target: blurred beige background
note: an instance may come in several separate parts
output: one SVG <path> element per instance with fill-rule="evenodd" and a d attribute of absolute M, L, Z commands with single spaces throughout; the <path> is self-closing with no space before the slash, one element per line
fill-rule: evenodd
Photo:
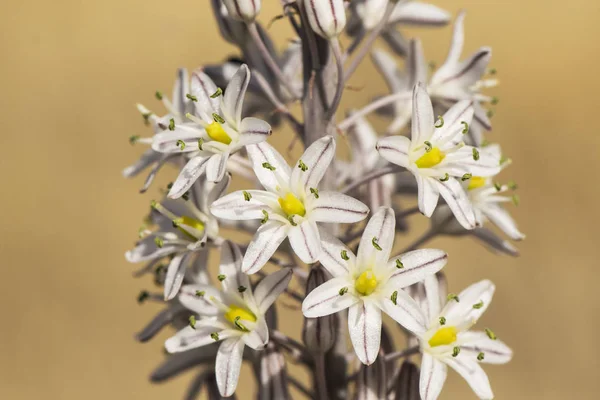
<path fill-rule="evenodd" d="M 126 263 L 122 254 L 132 244 L 152 194 L 138 195 L 143 178 L 127 182 L 119 172 L 139 155 L 143 146 L 131 147 L 126 139 L 133 134 L 149 135 L 133 105 L 139 101 L 160 110 L 152 95 L 157 88 L 169 93 L 177 66 L 192 67 L 224 58 L 233 50 L 219 39 L 205 0 L 142 0 L 87 2 L 70 0 L 42 1 L 2 1 L 0 80 L 2 203 L 0 210 L 1 299 L 0 358 L 0 399 L 181 399 L 191 374 L 163 385 L 150 385 L 146 377 L 162 359 L 161 347 L 167 331 L 145 346 L 134 342 L 133 336 L 159 308 L 156 304 L 137 305 L 135 298 L 141 288 L 153 288 L 150 279 L 135 280 L 130 276 L 135 267 Z M 495 50 L 492 65 L 498 69 L 501 86 L 494 92 L 501 98 L 490 139 L 499 141 L 515 162 L 505 176 L 519 182 L 521 205 L 512 211 L 529 238 L 518 245 L 523 255 L 517 259 L 492 255 L 471 240 L 436 239 L 431 246 L 447 249 L 451 258 L 447 268 L 452 292 L 486 276 L 498 283 L 497 297 L 481 325 L 489 325 L 516 350 L 514 360 L 509 366 L 487 368 L 497 399 L 598 399 L 600 308 L 598 298 L 598 255 L 600 213 L 597 202 L 600 161 L 600 136 L 596 117 L 599 107 L 600 3 L 593 0 L 487 0 L 433 1 L 454 13 L 461 7 L 467 8 L 466 51 L 488 44 Z M 408 30 L 423 37 L 427 57 L 440 63 L 446 52 L 451 29 Z M 360 94 L 347 93 L 347 104 L 356 107 L 385 87 L 380 79 L 372 79 L 370 64 L 355 77 L 352 84 L 365 87 Z M 474 398 L 466 384 L 452 372 L 443 399 Z M 289 36 L 281 21 L 273 27 L 281 47 Z M 261 21 L 268 21 L 278 2 L 270 0 Z M 425 228 L 424 218 L 417 216 L 412 219 L 416 232 Z M 163 183 L 172 178 L 173 171 L 163 171 Z M 248 373 L 240 385 L 248 385 Z"/>

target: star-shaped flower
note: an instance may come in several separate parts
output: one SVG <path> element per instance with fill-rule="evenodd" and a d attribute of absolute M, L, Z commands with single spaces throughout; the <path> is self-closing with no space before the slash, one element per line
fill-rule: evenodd
<path fill-rule="evenodd" d="M 168 130 L 154 137 L 152 146 L 155 151 L 172 154 L 189 153 L 189 160 L 180 173 L 169 193 L 169 197 L 174 198 L 181 197 L 205 170 L 209 181 L 218 182 L 223 178 L 229 156 L 248 145 L 262 142 L 272 133 L 270 125 L 264 121 L 253 117 L 241 118 L 244 98 L 250 79 L 250 71 L 244 63 L 238 70 L 230 82 L 224 94 L 202 70 L 195 71 L 192 77 L 190 97 L 195 105 L 195 115 L 187 114 L 187 118 L 192 122 L 180 124 L 171 123 Z"/>
<path fill-rule="evenodd" d="M 465 181 L 474 176 L 486 177 L 496 175 L 500 170 L 500 161 L 489 153 L 481 151 L 474 147 L 467 146 L 462 142 L 464 134 L 468 131 L 473 115 L 472 101 L 467 100 L 461 101 L 452 107 L 435 123 L 432 104 L 423 84 L 418 83 L 413 90 L 412 125 L 411 140 L 403 136 L 391 136 L 379 140 L 377 147 L 382 157 L 393 163 L 406 168 L 413 173 L 417 181 L 419 210 L 429 218 L 437 206 L 439 195 L 443 197 L 459 222 L 467 229 L 473 229 L 476 225 L 476 216 L 466 193 L 459 180 Z"/>
<path fill-rule="evenodd" d="M 261 351 L 269 342 L 269 332 L 265 316 L 267 311 L 277 298 L 287 287 L 292 275 L 292 270 L 288 268 L 279 270 L 260 281 L 253 291 L 248 275 L 241 272 L 242 255 L 238 246 L 226 240 L 222 245 L 220 269 L 218 277 L 224 287 L 220 290 L 208 285 L 183 285 L 179 298 L 180 302 L 195 313 L 190 318 L 190 325 L 181 330 L 177 334 L 166 341 L 165 348 L 170 354 L 208 345 L 217 341 L 222 341 L 216 357 L 215 373 L 218 387 L 222 396 L 227 397 L 233 394 L 237 386 L 245 346 Z"/>
<path fill-rule="evenodd" d="M 493 395 L 487 375 L 481 367 L 479 363 L 504 364 L 512 358 L 512 350 L 498 339 L 490 329 L 472 333 L 469 329 L 474 325 L 490 304 L 495 288 L 492 282 L 484 280 L 470 286 L 458 295 L 449 294 L 446 306 L 440 311 L 441 306 L 438 280 L 434 276 L 426 278 L 424 284 L 427 300 L 421 316 L 428 321 L 426 332 L 417 334 L 423 356 L 422 359 L 420 381 L 420 391 L 422 400 L 434 400 L 439 396 L 447 375 L 447 366 L 451 367 L 462 376 L 480 399 L 492 399 Z"/>
<path fill-rule="evenodd" d="M 317 222 L 346 223 L 353 223 L 364 219 L 370 211 L 366 205 L 352 197 L 335 192 L 318 190 L 318 186 L 335 154 L 335 141 L 330 135 L 318 140 L 308 147 L 297 163 L 291 169 L 280 153 L 267 143 L 254 145 L 247 148 L 255 173 L 265 190 L 235 191 L 212 204 L 211 211 L 215 216 L 226 219 L 239 220 L 261 219 L 262 223 L 247 250 L 244 258 L 242 270 L 247 273 L 252 274 L 260 270 L 287 236 L 294 251 L 303 262 L 310 263 L 316 262 L 321 252 L 321 241 Z"/>
<path fill-rule="evenodd" d="M 361 362 L 368 365 L 374 362 L 379 351 L 381 338 L 382 312 L 386 313 L 405 328 L 414 332 L 423 333 L 426 321 L 422 316 L 418 305 L 403 289 L 420 281 L 430 274 L 434 274 L 444 266 L 447 260 L 447 254 L 440 250 L 426 249 L 409 252 L 390 259 L 395 233 L 395 214 L 391 208 L 382 207 L 370 220 L 365 229 L 359 245 L 357 257 L 339 240 L 327 233 L 322 233 L 323 251 L 319 260 L 331 274 L 333 278 L 310 292 L 302 303 L 302 310 L 306 318 L 323 317 L 349 308 L 348 321 L 349 334 L 355 351 Z"/>

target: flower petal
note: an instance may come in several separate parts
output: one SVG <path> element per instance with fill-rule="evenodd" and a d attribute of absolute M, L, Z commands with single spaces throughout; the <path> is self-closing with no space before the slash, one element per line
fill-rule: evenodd
<path fill-rule="evenodd" d="M 187 265 L 187 262 L 184 262 L 185 259 L 189 259 L 189 253 L 184 253 L 176 256 L 172 259 L 168 266 L 167 272 L 165 277 L 164 290 L 164 297 L 165 301 L 173 299 L 178 293 L 184 278 Z"/>
<path fill-rule="evenodd" d="M 251 288 L 251 283 L 247 275 L 241 271 L 242 261 L 243 257 L 240 248 L 234 243 L 226 239 L 221 246 L 221 257 L 219 271 L 220 274 L 226 276 L 222 283 L 224 290 L 237 294 L 239 293 L 238 288 L 243 287 L 248 289 Z"/>
<path fill-rule="evenodd" d="M 200 69 L 199 69 L 192 72 L 191 85 L 191 93 L 198 101 L 194 103 L 197 112 L 202 119 L 207 120 L 212 120 L 212 113 L 220 114 L 220 98 L 210 98 L 217 92 L 217 87 L 211 78 Z"/>
<path fill-rule="evenodd" d="M 410 43 L 409 53 L 408 54 L 406 64 L 407 73 L 409 78 L 408 82 L 409 88 L 414 86 L 419 82 L 426 82 L 428 78 L 428 66 L 424 55 L 422 43 L 419 39 L 412 39 Z"/>
<path fill-rule="evenodd" d="M 476 394 L 481 399 L 493 399 L 493 393 L 487 375 L 483 369 L 478 363 L 477 359 L 470 360 L 459 356 L 455 358 L 449 357 L 445 359 L 446 364 L 452 368 L 464 378 Z"/>
<path fill-rule="evenodd" d="M 415 178 L 417 182 L 418 190 L 418 206 L 421 213 L 430 218 L 437 206 L 439 198 L 439 191 L 436 184 L 434 182 L 434 178 L 426 177 L 415 175 Z"/>
<path fill-rule="evenodd" d="M 162 155 L 152 149 L 147 149 L 142 155 L 135 163 L 129 166 L 122 171 L 122 175 L 127 178 L 131 178 L 136 176 L 142 171 L 148 167 L 161 159 Z"/>
<path fill-rule="evenodd" d="M 410 164 L 408 154 L 410 150 L 411 140 L 404 136 L 389 136 L 379 140 L 377 143 L 376 149 L 383 158 L 392 163 L 406 168 Z"/>
<path fill-rule="evenodd" d="M 464 189 L 456 179 L 450 178 L 448 181 L 444 182 L 437 180 L 434 181 L 437 187 L 437 188 L 458 221 L 466 229 L 474 229 L 476 226 L 476 220 L 473 207 Z"/>
<path fill-rule="evenodd" d="M 220 346 L 217 354 L 215 370 L 217 383 L 220 394 L 225 397 L 229 397 L 234 393 L 238 383 L 245 344 L 242 337 L 232 337 L 232 338 L 225 340 Z"/>
<path fill-rule="evenodd" d="M 464 20 L 467 12 L 461 10 L 458 15 L 455 21 L 453 29 L 453 33 L 449 49 L 448 55 L 444 64 L 457 63 L 459 60 L 463 49 L 464 41 Z"/>
<path fill-rule="evenodd" d="M 288 237 L 292 248 L 298 257 L 305 263 L 313 263 L 317 261 L 322 249 L 319 231 L 315 221 L 306 220 L 296 226 L 289 227 Z"/>
<path fill-rule="evenodd" d="M 421 26 L 425 25 L 438 26 L 446 25 L 450 21 L 451 17 L 448 12 L 433 5 L 416 1 L 411 1 L 398 4 L 390 17 L 390 23 L 396 23 L 417 25 Z"/>
<path fill-rule="evenodd" d="M 248 274 L 253 274 L 257 272 L 266 264 L 287 236 L 289 227 L 290 226 L 277 221 L 270 221 L 260 226 L 252 241 L 247 248 L 242 264 L 242 271 Z"/>
<path fill-rule="evenodd" d="M 354 294 L 354 288 L 351 282 L 344 277 L 342 278 L 334 278 L 324 283 L 313 290 L 306 296 L 302 304 L 302 309 L 303 313 L 306 318 L 312 318 L 321 317 L 333 314 L 346 309 L 360 301 Z M 340 290 L 347 287 L 348 292 L 340 296 Z"/>
<path fill-rule="evenodd" d="M 368 365 L 372 364 L 376 359 L 380 348 L 382 323 L 381 310 L 373 302 L 367 301 L 362 301 L 351 306 L 348 313 L 348 321 L 349 335 L 356 354 L 359 359 L 363 364 Z"/>
<path fill-rule="evenodd" d="M 475 160 L 473 155 L 475 147 L 469 146 L 465 146 L 460 149 L 448 155 L 444 161 L 443 169 L 449 173 L 450 175 L 460 177 L 466 173 L 470 173 L 474 176 L 485 177 L 489 177 L 494 176 L 500 172 L 502 168 L 500 164 L 500 159 L 483 150 L 478 150 L 479 156 L 477 160 Z"/>
<path fill-rule="evenodd" d="M 391 293 L 389 293 L 389 297 L 382 298 L 377 303 L 379 308 L 406 329 L 417 334 L 424 333 L 427 329 L 427 321 L 425 316 L 416 301 L 409 296 L 404 290 L 397 290 L 392 293 L 396 293 L 396 304 L 394 304 L 391 299 Z M 386 285 L 386 289 L 390 287 Z"/>
<path fill-rule="evenodd" d="M 429 354 L 425 352 L 422 357 L 420 381 L 420 392 L 422 400 L 433 400 L 437 399 L 444 385 L 447 375 L 447 369 L 446 365 Z"/>
<path fill-rule="evenodd" d="M 210 210 L 213 215 L 217 217 L 232 220 L 243 220 L 260 219 L 264 218 L 263 210 L 270 210 L 269 206 L 265 204 L 262 200 L 267 199 L 277 204 L 277 196 L 269 192 L 254 190 L 248 190 L 247 192 L 251 197 L 247 201 L 243 191 L 237 191 L 229 194 L 217 200 L 211 205 Z"/>
<path fill-rule="evenodd" d="M 471 231 L 470 231 L 473 236 L 479 240 L 491 250 L 493 251 L 495 250 L 515 257 L 519 255 L 519 250 L 510 242 L 499 237 L 497 234 L 486 228 L 477 228 Z"/>
<path fill-rule="evenodd" d="M 335 192 L 319 191 L 318 198 L 313 200 L 310 204 L 307 211 L 310 215 L 311 220 L 322 222 L 349 223 L 357 222 L 363 220 L 369 214 L 369 208 L 362 202 L 350 196 Z"/>
<path fill-rule="evenodd" d="M 221 292 L 213 286 L 208 284 L 195 284 L 193 285 L 183 285 L 179 293 L 178 299 L 187 309 L 191 310 L 200 315 L 205 316 L 213 316 L 218 314 L 220 310 L 216 307 L 214 303 L 208 300 L 213 297 L 221 301 Z M 204 292 L 200 296 L 199 292 Z"/>
<path fill-rule="evenodd" d="M 443 251 L 434 249 L 419 249 L 398 256 L 391 259 L 388 265 L 389 269 L 394 271 L 387 282 L 397 288 L 404 288 L 414 284 L 423 280 L 427 277 L 436 273 L 446 264 L 448 255 Z M 400 260 L 403 266 L 402 268 L 397 268 L 396 260 Z"/>
<path fill-rule="evenodd" d="M 432 104 L 424 83 L 418 81 L 413 90 L 412 124 L 411 125 L 411 140 L 413 146 L 422 144 L 426 140 L 430 138 L 434 128 L 434 116 Z"/>
<path fill-rule="evenodd" d="M 288 184 L 291 176 L 291 169 L 285 160 L 276 149 L 266 142 L 247 146 L 246 148 L 249 158 L 252 163 L 254 171 L 258 179 L 264 188 L 272 192 L 277 192 L 276 188 L 281 185 L 281 182 Z M 266 162 L 276 169 L 273 170 L 267 169 L 262 166 Z"/>
<path fill-rule="evenodd" d="M 395 214 L 392 208 L 386 207 L 382 207 L 372 216 L 364 230 L 358 249 L 357 260 L 357 265 L 386 265 L 388 261 L 393 246 L 395 234 Z M 377 244 L 378 248 L 374 245 Z"/>
<path fill-rule="evenodd" d="M 161 258 L 171 254 L 177 250 L 177 248 L 172 246 L 165 246 L 161 248 L 157 247 L 154 240 L 154 236 L 148 236 L 137 243 L 134 249 L 127 251 L 125 255 L 126 260 L 131 263 L 137 263 Z"/>
<path fill-rule="evenodd" d="M 525 238 L 525 235 L 519 231 L 515 221 L 514 220 L 507 211 L 500 206 L 496 204 L 487 204 L 482 210 L 486 217 L 494 224 L 513 240 L 521 240 Z"/>
<path fill-rule="evenodd" d="M 461 351 L 459 355 L 461 358 L 466 357 L 471 358 L 475 360 L 480 352 L 484 352 L 484 358 L 479 362 L 493 364 L 504 364 L 508 362 L 512 359 L 512 350 L 504 343 L 498 339 L 494 340 L 490 339 L 485 332 L 473 332 L 470 331 L 460 334 L 459 339 L 461 343 Z"/>
<path fill-rule="evenodd" d="M 251 117 L 247 117 L 242 120 L 240 126 L 240 140 L 239 145 L 243 146 L 260 143 L 265 141 L 272 134 L 272 130 L 271 125 L 264 121 L 260 119 Z"/>
<path fill-rule="evenodd" d="M 241 123 L 242 109 L 245 95 L 251 76 L 249 68 L 246 64 L 242 64 L 229 83 L 222 99 L 222 106 L 223 115 L 229 125 L 237 129 L 239 128 Z"/>
<path fill-rule="evenodd" d="M 212 333 L 218 333 L 219 339 L 231 337 L 233 330 L 221 330 L 211 326 L 199 326 L 197 325 L 195 329 L 190 326 L 186 326 L 165 342 L 165 349 L 170 353 L 177 353 L 204 346 L 214 343 L 215 341 L 211 336 Z"/>
<path fill-rule="evenodd" d="M 336 237 L 323 229 L 320 233 L 322 247 L 322 251 L 319 260 L 321 263 L 333 277 L 339 277 L 349 275 L 350 267 L 356 265 L 356 257 L 351 250 Z M 341 255 L 344 250 L 348 260 L 344 260 Z"/>
<path fill-rule="evenodd" d="M 463 140 L 463 131 L 465 128 L 464 121 L 469 126 L 472 122 L 474 110 L 473 107 L 473 102 L 469 100 L 464 100 L 455 104 L 444 114 L 443 118 L 444 122 L 443 126 L 439 128 L 435 128 L 434 132 L 431 138 L 431 142 L 435 144 L 440 142 L 449 143 L 454 147 Z"/>
<path fill-rule="evenodd" d="M 452 300 L 448 302 L 442 311 L 442 315 L 447 319 L 449 325 L 459 325 L 462 323 L 472 324 L 478 320 L 488 307 L 492 299 L 495 290 L 495 286 L 490 280 L 483 280 L 470 286 L 461 292 L 458 296 L 459 301 Z M 482 305 L 478 308 L 473 308 L 475 304 Z"/>
<path fill-rule="evenodd" d="M 200 138 L 205 139 L 208 137 L 205 131 L 188 124 L 177 124 L 174 131 L 167 130 L 153 136 L 152 141 L 152 149 L 157 152 L 164 153 L 187 153 L 197 151 L 199 150 L 198 142 Z"/>
<path fill-rule="evenodd" d="M 492 56 L 492 50 L 488 47 L 482 47 L 470 57 L 459 63 L 446 64 L 438 70 L 432 79 L 431 85 L 443 85 L 450 88 L 459 91 L 469 90 L 484 74 Z"/>
<path fill-rule="evenodd" d="M 310 188 L 318 188 L 319 183 L 323 177 L 332 160 L 335 155 L 336 143 L 332 136 L 326 136 L 314 142 L 314 143 L 307 148 L 299 160 L 303 162 L 309 169 L 303 171 L 297 163 L 293 168 L 290 181 L 292 190 L 297 193 L 310 193 Z"/>
<path fill-rule="evenodd" d="M 265 313 L 275 301 L 280 294 L 286 289 L 292 277 L 292 268 L 285 268 L 268 275 L 259 282 L 254 291 L 254 297 L 259 310 L 263 313 Z"/>
<path fill-rule="evenodd" d="M 169 197 L 174 199 L 179 198 L 188 191 L 188 190 L 205 170 L 209 159 L 208 157 L 204 157 L 196 156 L 189 160 L 187 163 L 182 169 L 170 190 L 168 196 Z"/>
<path fill-rule="evenodd" d="M 265 347 L 269 340 L 269 333 L 267 324 L 265 318 L 260 318 L 256 323 L 255 328 L 241 336 L 247 346 L 255 350 L 261 350 Z"/>
<path fill-rule="evenodd" d="M 172 93 L 172 101 L 173 109 L 178 112 L 180 117 L 183 117 L 187 111 L 188 105 L 192 102 L 185 96 L 189 93 L 189 81 L 188 72 L 186 68 L 179 68 L 177 72 L 177 78 L 175 82 Z"/>

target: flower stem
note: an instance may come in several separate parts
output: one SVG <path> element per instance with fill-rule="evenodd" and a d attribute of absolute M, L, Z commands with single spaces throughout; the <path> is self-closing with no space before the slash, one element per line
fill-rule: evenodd
<path fill-rule="evenodd" d="M 391 362 L 401 358 L 404 358 L 418 353 L 419 352 L 419 348 L 420 347 L 416 346 L 404 350 L 392 353 L 385 355 L 385 361 L 387 362 Z"/>
<path fill-rule="evenodd" d="M 337 38 L 330 39 L 330 45 L 335 59 L 337 70 L 337 85 L 335 95 L 333 100 L 325 116 L 326 124 L 334 117 L 337 110 L 340 104 L 342 97 L 345 84 L 344 75 L 343 63 L 342 58 L 342 54 L 339 42 Z"/>
<path fill-rule="evenodd" d="M 396 173 L 402 171 L 402 168 L 395 166 L 389 166 L 379 169 L 367 174 L 353 182 L 348 185 L 340 190 L 340 193 L 348 193 L 362 185 L 367 183 L 370 181 L 392 173 Z"/>
<path fill-rule="evenodd" d="M 317 392 L 317 400 L 328 400 L 327 386 L 325 376 L 325 358 L 324 353 L 320 353 L 315 355 L 315 381 Z"/>
<path fill-rule="evenodd" d="M 404 92 L 400 92 L 396 93 L 386 96 L 382 97 L 368 105 L 362 109 L 354 113 L 348 117 L 344 120 L 337 126 L 338 130 L 345 131 L 357 121 L 360 118 L 374 111 L 387 105 L 395 102 L 401 100 L 408 100 L 412 97 L 412 93 L 408 91 Z"/>
<path fill-rule="evenodd" d="M 401 254 L 414 250 L 426 243 L 432 239 L 438 234 L 436 230 L 429 230 L 413 243 L 399 253 Z"/>

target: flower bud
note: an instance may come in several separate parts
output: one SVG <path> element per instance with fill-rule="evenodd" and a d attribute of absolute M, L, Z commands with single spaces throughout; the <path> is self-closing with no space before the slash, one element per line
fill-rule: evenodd
<path fill-rule="evenodd" d="M 334 314 L 328 316 L 313 318 L 305 318 L 303 329 L 303 340 L 306 346 L 311 353 L 324 353 L 331 349 L 337 337 L 337 318 Z M 307 294 L 317 287 L 326 282 L 329 278 L 323 267 L 321 265 L 312 268 L 307 280 L 306 289 Z"/>
<path fill-rule="evenodd" d="M 330 39 L 338 36 L 343 30 L 346 24 L 346 14 L 343 0 L 304 0 L 304 3 L 310 24 L 314 32 L 327 39 Z"/>
<path fill-rule="evenodd" d="M 259 364 L 259 376 L 260 376 L 258 400 L 280 399 L 285 400 L 290 399 L 287 376 L 286 365 L 285 360 L 283 355 L 272 342 L 267 345 L 266 350 L 261 353 Z"/>
<path fill-rule="evenodd" d="M 359 372 L 359 376 L 356 381 L 357 381 L 355 400 L 387 399 L 387 386 L 386 371 L 385 358 L 381 356 L 371 365 L 361 365 Z"/>
<path fill-rule="evenodd" d="M 395 398 L 397 400 L 416 400 L 420 399 L 419 386 L 419 378 L 420 376 L 418 367 L 413 363 L 409 361 L 406 361 L 402 364 L 399 376 L 397 380 Z"/>
<path fill-rule="evenodd" d="M 228 12 L 231 17 L 237 20 L 241 20 L 247 22 L 252 22 L 256 17 L 260 11 L 261 7 L 261 0 L 223 0 Z"/>

